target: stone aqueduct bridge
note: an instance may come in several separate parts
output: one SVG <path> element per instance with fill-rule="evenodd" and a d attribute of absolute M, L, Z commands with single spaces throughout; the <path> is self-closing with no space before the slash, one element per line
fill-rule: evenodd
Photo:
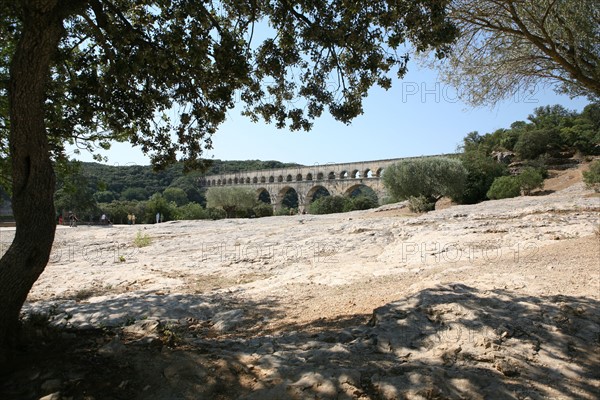
<path fill-rule="evenodd" d="M 200 186 L 208 188 L 213 187 L 236 186 L 256 188 L 257 196 L 266 191 L 269 195 L 273 207 L 278 208 L 287 192 L 292 188 L 296 191 L 298 198 L 298 203 L 301 210 L 308 206 L 313 199 L 314 194 L 321 188 L 326 189 L 330 195 L 341 195 L 351 193 L 358 188 L 364 185 L 374 190 L 380 200 L 386 194 L 381 177 L 385 168 L 392 164 L 402 160 L 414 159 L 423 157 L 404 158 L 334 164 L 317 164 L 313 166 L 308 166 L 249 171 L 242 171 L 234 173 L 204 176 L 199 181 Z"/>

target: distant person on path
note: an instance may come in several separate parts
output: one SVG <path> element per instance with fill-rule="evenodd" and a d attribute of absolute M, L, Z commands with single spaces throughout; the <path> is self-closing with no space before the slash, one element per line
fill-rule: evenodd
<path fill-rule="evenodd" d="M 104 225 L 106 224 L 106 215 L 104 214 L 102 214 L 101 219 L 101 224 Z"/>
<path fill-rule="evenodd" d="M 132 213 L 128 214 L 127 218 L 128 220 L 128 225 L 131 225 L 132 223 L 132 214 L 130 214 Z"/>
<path fill-rule="evenodd" d="M 132 214 L 132 224 L 135 225 L 136 218 L 135 214 Z"/>
<path fill-rule="evenodd" d="M 58 219 L 58 223 L 59 225 L 63 225 L 63 219 L 62 215 L 59 215 Z"/>
<path fill-rule="evenodd" d="M 160 223 L 160 218 L 161 216 L 159 211 L 156 215 L 156 222 L 157 224 Z"/>
<path fill-rule="evenodd" d="M 70 212 L 69 217 L 69 226 L 72 227 L 77 227 L 77 222 L 78 220 L 75 214 L 76 213 Z"/>

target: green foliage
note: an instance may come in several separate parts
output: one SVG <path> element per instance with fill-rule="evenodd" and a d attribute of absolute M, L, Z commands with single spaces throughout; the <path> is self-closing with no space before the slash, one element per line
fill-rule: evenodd
<path fill-rule="evenodd" d="M 116 199 L 115 193 L 111 191 L 99 191 L 95 193 L 94 192 L 94 197 L 97 202 L 100 203 L 109 203 Z"/>
<path fill-rule="evenodd" d="M 328 214 L 370 209 L 378 206 L 378 201 L 374 192 L 367 191 L 363 189 L 355 191 L 356 197 L 346 196 L 327 196 L 319 197 L 310 204 L 308 211 L 312 214 Z"/>
<path fill-rule="evenodd" d="M 516 151 L 523 166 L 535 168 L 543 178 L 548 178 L 547 163 L 552 157 L 559 156 L 559 152 L 578 152 L 585 155 L 600 152 L 600 104 L 592 103 L 585 107 L 583 112 L 570 111 L 559 105 L 539 107 L 528 117 L 528 121 L 516 121 L 507 129 L 500 129 L 484 135 L 474 132 L 467 134 L 463 141 L 461 158 L 467 171 L 467 179 L 464 192 L 452 200 L 469 204 L 484 200 L 495 178 L 508 174 L 506 166 L 491 158 L 492 152 Z M 524 192 L 531 191 L 527 183 L 523 188 Z"/>
<path fill-rule="evenodd" d="M 550 150 L 553 139 L 551 131 L 548 130 L 537 129 L 533 130 L 527 130 L 522 133 L 516 143 L 514 149 L 521 159 L 534 159 L 546 153 Z"/>
<path fill-rule="evenodd" d="M 121 194 L 120 199 L 123 200 L 130 200 L 128 201 L 136 200 L 140 201 L 147 200 L 148 198 L 148 193 L 146 189 L 138 187 L 129 187 L 124 190 Z"/>
<path fill-rule="evenodd" d="M 260 201 L 253 209 L 253 211 L 256 217 L 261 218 L 259 217 L 264 217 L 273 216 L 273 207 L 269 204 L 262 203 L 261 205 Z"/>
<path fill-rule="evenodd" d="M 248 210 L 252 210 L 257 204 L 257 195 L 255 190 L 246 188 L 236 187 L 211 187 L 207 192 L 207 207 L 223 209 L 226 213 L 228 218 L 239 216 L 247 216 Z"/>
<path fill-rule="evenodd" d="M 168 221 L 176 219 L 177 211 L 177 207 L 175 203 L 167 201 L 167 200 L 163 195 L 159 193 L 154 193 L 151 197 L 147 202 L 144 202 L 145 206 L 143 213 L 143 223 L 154 223 L 156 220 L 156 214 L 159 213 L 163 216 L 163 221 Z"/>
<path fill-rule="evenodd" d="M 583 171 L 583 180 L 588 188 L 595 189 L 593 190 L 600 193 L 600 158 L 591 163 L 588 171 Z"/>
<path fill-rule="evenodd" d="M 179 176 L 172 181 L 167 189 L 171 188 L 182 189 L 186 195 L 187 201 L 194 202 L 200 204 L 205 207 L 206 201 L 203 191 L 198 187 L 198 180 L 200 179 L 201 173 L 196 171 Z"/>
<path fill-rule="evenodd" d="M 64 211 L 74 211 L 79 217 L 93 215 L 98 213 L 98 206 L 94 197 L 93 192 L 89 189 L 87 177 L 81 172 L 80 163 L 76 162 L 61 162 L 56 164 L 55 168 L 57 179 L 57 189 L 54 196 L 55 209 L 60 213 Z"/>
<path fill-rule="evenodd" d="M 444 196 L 457 197 L 463 192 L 467 176 L 467 171 L 459 160 L 446 158 L 434 157 L 402 161 L 387 167 L 383 174 L 383 182 L 389 193 L 396 201 L 422 196 L 426 198 L 428 203 L 434 203 Z"/>
<path fill-rule="evenodd" d="M 219 208 L 207 207 L 206 209 L 206 213 L 207 219 L 216 220 L 223 219 L 227 217 L 226 213 L 223 209 Z"/>
<path fill-rule="evenodd" d="M 378 198 L 366 195 L 360 195 L 350 199 L 350 210 L 346 210 L 344 211 L 365 210 L 373 208 L 380 206 L 377 199 Z"/>
<path fill-rule="evenodd" d="M 368 186 L 364 185 L 359 185 L 358 187 L 354 188 L 351 192 L 346 194 L 350 197 L 350 201 L 347 206 L 349 209 L 345 211 L 364 210 L 374 208 L 379 206 L 379 201 L 378 197 L 376 193 L 373 189 Z"/>
<path fill-rule="evenodd" d="M 351 210 L 351 205 L 350 207 L 351 199 L 344 196 L 325 196 L 319 198 L 311 203 L 309 207 L 309 212 L 312 214 L 324 214 L 339 213 Z"/>
<path fill-rule="evenodd" d="M 199 171 L 184 172 L 182 163 L 177 163 L 163 170 L 156 171 L 150 166 L 136 166 L 132 165 L 114 166 L 95 163 L 80 163 L 81 174 L 87 178 L 87 186 L 93 193 L 97 201 L 101 203 L 108 203 L 114 200 L 147 200 L 150 193 L 163 192 L 171 188 L 184 190 L 187 200 L 206 206 L 206 201 L 204 190 L 199 187 L 198 182 L 203 173 Z M 256 160 L 244 161 L 231 161 L 211 160 L 206 174 L 237 172 L 247 170 L 296 167 L 300 165 L 292 163 L 283 163 L 275 161 L 260 161 Z M 174 201 L 179 204 L 184 200 L 178 193 L 176 198 L 169 198 L 169 201 Z"/>
<path fill-rule="evenodd" d="M 487 197 L 491 199 L 499 199 L 516 197 L 520 195 L 521 191 L 520 181 L 517 177 L 513 176 L 503 176 L 496 178 L 487 193 Z"/>
<path fill-rule="evenodd" d="M 282 206 L 283 207 L 279 207 L 274 213 L 275 216 L 286 216 L 295 215 L 296 213 L 296 211 L 292 209 Z"/>
<path fill-rule="evenodd" d="M 152 240 L 150 236 L 146 233 L 142 233 L 142 231 L 138 230 L 135 237 L 133 241 L 134 246 L 140 248 L 149 246 L 152 242 Z"/>
<path fill-rule="evenodd" d="M 460 33 L 448 60 L 438 63 L 444 80 L 457 88 L 462 100 L 475 105 L 493 105 L 502 100 L 510 98 L 519 101 L 532 100 L 534 92 L 530 93 L 528 89 L 552 84 L 557 92 L 568 93 L 571 97 L 586 96 L 591 99 L 600 99 L 600 49 L 598 45 L 598 0 L 525 0 L 521 1 L 505 0 L 479 0 L 475 1 L 452 1 L 449 6 L 453 20 L 457 23 Z"/>
<path fill-rule="evenodd" d="M 175 203 L 178 206 L 182 206 L 190 202 L 186 193 L 183 189 L 174 187 L 169 187 L 163 192 L 163 196 L 166 200 L 166 201 Z"/>
<path fill-rule="evenodd" d="M 137 209 L 138 205 L 138 202 L 120 201 L 114 201 L 110 203 L 103 203 L 99 204 L 99 208 L 106 214 L 110 221 L 114 224 L 127 224 L 127 215 L 133 212 L 137 215 L 140 215 Z"/>
<path fill-rule="evenodd" d="M 465 151 L 461 157 L 462 162 L 467 172 L 464 190 L 452 199 L 455 201 L 462 204 L 473 204 L 487 199 L 487 193 L 495 179 L 508 173 L 506 166 L 486 155 L 476 147 L 474 150 Z"/>
<path fill-rule="evenodd" d="M 189 168 L 206 165 L 200 158 L 204 148 L 212 147 L 211 136 L 225 120 L 239 93 L 246 106 L 244 114 L 255 120 L 262 119 L 293 130 L 310 129 L 312 122 L 328 109 L 334 118 L 345 123 L 362 113 L 362 100 L 373 85 L 390 88 L 389 72 L 393 70 L 401 77 L 406 73 L 408 56 L 404 53 L 408 41 L 416 51 L 433 50 L 442 58 L 458 32 L 446 17 L 445 2 L 414 0 L 364 2 L 357 0 L 339 0 L 302 7 L 285 2 L 248 3 L 236 2 L 226 4 L 205 2 L 193 7 L 185 2 L 158 1 L 138 2 L 125 0 L 117 2 L 92 2 L 55 6 L 65 28 L 53 58 L 51 78 L 45 94 L 47 127 L 55 152 L 61 155 L 65 144 L 75 144 L 92 152 L 97 148 L 110 148 L 109 140 L 129 141 L 150 155 L 154 165 L 165 166 L 180 156 Z M 0 77 L 6 82 L 9 61 L 15 52 L 24 28 L 32 24 L 31 14 L 8 2 L 0 20 Z M 269 25 L 266 35 L 253 35 L 255 24 Z M 1 123 L 9 118 L 0 102 Z M 339 85 L 329 85 L 333 78 L 341 80 Z M 160 190 L 148 187 L 150 193 Z M 289 100 L 302 98 L 302 103 Z"/>
<path fill-rule="evenodd" d="M 530 195 L 533 190 L 542 187 L 544 179 L 541 173 L 537 169 L 530 167 L 525 167 L 517 177 L 520 185 L 520 190 L 522 190 L 525 195 Z"/>
<path fill-rule="evenodd" d="M 408 206 L 410 211 L 417 213 L 423 213 L 431 211 L 435 209 L 435 203 L 430 202 L 425 196 L 419 195 L 421 196 L 410 196 L 408 199 Z"/>
<path fill-rule="evenodd" d="M 204 208 L 198 203 L 191 202 L 176 208 L 176 219 L 181 220 L 193 220 L 208 219 L 208 215 Z"/>

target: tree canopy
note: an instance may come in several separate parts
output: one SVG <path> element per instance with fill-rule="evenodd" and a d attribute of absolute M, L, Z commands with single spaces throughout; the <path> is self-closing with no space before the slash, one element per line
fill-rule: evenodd
<path fill-rule="evenodd" d="M 443 196 L 456 197 L 462 194 L 466 180 L 467 172 L 460 160 L 442 157 L 433 157 L 401 161 L 386 168 L 383 174 L 383 182 L 393 200 L 403 200 L 421 197 L 428 203 L 433 205 Z"/>
<path fill-rule="evenodd" d="M 438 56 L 444 56 L 457 31 L 445 14 L 447 1 L 405 0 L 387 1 L 335 0 L 325 1 L 289 0 L 257 2 L 253 0 L 224 0 L 217 2 L 195 2 L 184 0 L 1 0 L 0 11 L 0 99 L 8 104 L 0 103 L 0 150 L 9 151 L 0 158 L 10 157 L 14 217 L 17 225 L 14 241 L 0 261 L 0 351 L 14 338 L 20 309 L 30 289 L 47 264 L 55 235 L 54 178 L 52 160 L 64 157 L 65 142 L 92 150 L 97 146 L 107 148 L 110 140 L 128 141 L 148 154 L 158 168 L 181 158 L 186 169 L 202 165 L 202 150 L 213 147 L 211 138 L 236 102 L 236 93 L 246 105 L 245 113 L 255 120 L 259 118 L 293 130 L 306 129 L 327 109 L 335 119 L 346 123 L 362 112 L 362 100 L 374 84 L 388 89 L 391 81 L 388 75 L 394 69 L 400 77 L 404 75 L 408 58 L 406 47 L 409 43 L 419 52 L 434 48 Z"/>
<path fill-rule="evenodd" d="M 207 207 L 212 208 L 222 208 L 227 214 L 228 218 L 236 217 L 236 212 L 242 212 L 244 213 L 258 205 L 258 195 L 254 189 L 238 187 L 211 187 L 207 192 Z"/>
<path fill-rule="evenodd" d="M 408 55 L 403 47 L 409 40 L 418 51 L 432 48 L 443 56 L 455 33 L 454 27 L 445 19 L 444 2 L 412 1 L 379 1 L 366 3 L 359 1 L 225 1 L 212 3 L 164 0 L 148 1 L 81 0 L 68 2 L 3 1 L 0 34 L 3 40 L 0 56 L 0 73 L 6 78 L 11 56 L 32 12 L 46 4 L 63 27 L 57 50 L 51 59 L 51 77 L 46 89 L 45 120 L 54 155 L 61 155 L 65 143 L 78 144 L 82 149 L 107 148 L 110 140 L 129 141 L 150 155 L 154 164 L 163 165 L 174 161 L 178 155 L 190 165 L 198 162 L 204 148 L 212 147 L 211 136 L 225 119 L 227 112 L 239 98 L 246 104 L 245 114 L 254 119 L 262 118 L 293 130 L 310 128 L 312 120 L 320 116 L 326 107 L 337 120 L 345 122 L 362 113 L 361 101 L 371 86 L 390 87 L 389 72 L 394 68 L 400 77 L 405 74 Z M 2 113 L 0 128 L 8 125 L 7 113 Z"/>
<path fill-rule="evenodd" d="M 523 101 L 529 90 L 535 90 L 535 84 L 554 84 L 557 91 L 574 96 L 586 96 L 591 100 L 600 99 L 600 8 L 595 0 L 454 0 L 450 4 L 450 14 L 460 30 L 460 36 L 447 62 L 441 64 L 443 78 L 458 88 L 460 97 L 474 105 L 492 105 L 501 100 L 515 96 L 522 96 L 516 100 Z"/>

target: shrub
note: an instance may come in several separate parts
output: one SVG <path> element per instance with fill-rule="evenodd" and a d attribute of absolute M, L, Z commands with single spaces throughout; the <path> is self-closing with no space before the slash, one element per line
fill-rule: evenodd
<path fill-rule="evenodd" d="M 273 216 L 273 207 L 269 204 L 263 203 L 255 206 L 253 209 L 255 216 L 259 218 L 264 217 Z"/>
<path fill-rule="evenodd" d="M 326 196 L 318 199 L 311 203 L 309 207 L 310 214 L 323 214 L 340 213 L 344 211 L 348 204 L 351 200 L 347 197 L 341 196 Z"/>
<path fill-rule="evenodd" d="M 596 192 L 600 192 L 600 159 L 598 159 L 591 163 L 588 171 L 583 172 L 583 180 L 588 188 L 592 189 Z"/>
<path fill-rule="evenodd" d="M 495 179 L 508 173 L 506 166 L 487 156 L 483 152 L 477 151 L 471 151 L 463 154 L 461 158 L 466 169 L 467 173 L 464 190 L 451 199 L 461 204 L 473 204 L 487 199 L 487 193 Z"/>
<path fill-rule="evenodd" d="M 223 209 L 211 207 L 207 207 L 205 211 L 206 211 L 206 217 L 207 219 L 216 220 L 223 219 L 227 217 L 227 214 Z"/>
<path fill-rule="evenodd" d="M 176 219 L 177 215 L 177 207 L 174 202 L 170 202 L 160 193 L 154 193 L 151 197 L 145 204 L 145 208 L 144 213 L 139 215 L 144 215 L 143 223 L 155 223 L 156 214 L 159 213 L 162 215 L 163 221 L 168 221 Z"/>
<path fill-rule="evenodd" d="M 176 213 L 177 219 L 182 220 L 194 220 L 205 219 L 207 218 L 207 214 L 203 207 L 200 204 L 192 202 L 177 208 Z"/>
<path fill-rule="evenodd" d="M 487 193 L 487 197 L 491 199 L 500 199 L 507 198 L 516 197 L 520 195 L 521 189 L 520 183 L 518 178 L 513 176 L 503 176 L 495 179 Z"/>
<path fill-rule="evenodd" d="M 130 187 L 121 192 L 121 200 L 130 200 L 128 201 L 137 200 L 142 201 L 148 199 L 148 193 L 145 188 L 135 187 Z"/>
<path fill-rule="evenodd" d="M 248 216 L 248 210 L 253 208 L 257 203 L 257 196 L 255 191 L 251 189 L 236 187 L 225 187 L 221 188 L 215 187 L 211 187 L 208 191 L 206 196 L 207 200 L 207 207 L 220 208 L 226 211 L 226 214 L 229 218 L 237 216 Z"/>
<path fill-rule="evenodd" d="M 552 132 L 545 129 L 538 129 L 534 130 L 525 130 L 520 136 L 514 148 L 521 159 L 534 159 L 547 152 L 552 144 Z"/>
<path fill-rule="evenodd" d="M 145 247 L 150 245 L 152 241 L 150 236 L 146 233 L 142 234 L 142 232 L 138 231 L 135 238 L 133 242 L 134 246 L 139 247 L 137 248 Z"/>
<path fill-rule="evenodd" d="M 250 218 L 255 216 L 255 211 L 254 213 L 253 208 L 248 208 L 242 209 L 238 208 L 233 211 L 233 215 L 228 215 L 228 217 L 234 216 L 232 217 L 236 218 Z"/>
<path fill-rule="evenodd" d="M 344 211 L 365 210 L 377 207 L 379 206 L 377 199 L 370 196 L 364 195 L 360 195 L 351 199 L 347 204 L 348 209 Z"/>
<path fill-rule="evenodd" d="M 528 167 L 523 169 L 521 173 L 517 176 L 519 184 L 521 189 L 525 195 L 529 195 L 534 189 L 543 187 L 543 177 L 541 173 L 536 169 L 532 167 Z"/>
<path fill-rule="evenodd" d="M 188 204 L 189 200 L 186 193 L 183 189 L 174 187 L 169 187 L 163 191 L 163 197 L 169 202 L 174 202 L 178 206 L 182 206 Z"/>
<path fill-rule="evenodd" d="M 408 206 L 410 211 L 418 213 L 423 213 L 434 210 L 436 204 L 431 202 L 424 196 L 411 196 L 408 200 Z"/>
<path fill-rule="evenodd" d="M 274 215 L 279 216 L 289 216 L 295 214 L 290 208 L 284 206 L 280 206 L 274 213 Z"/>
<path fill-rule="evenodd" d="M 467 176 L 467 171 L 460 160 L 440 157 L 418 159 L 402 161 L 387 167 L 383 175 L 383 183 L 392 197 L 397 201 L 422 196 L 426 199 L 426 202 L 435 204 L 440 198 L 446 196 L 457 197 L 463 192 Z"/>

